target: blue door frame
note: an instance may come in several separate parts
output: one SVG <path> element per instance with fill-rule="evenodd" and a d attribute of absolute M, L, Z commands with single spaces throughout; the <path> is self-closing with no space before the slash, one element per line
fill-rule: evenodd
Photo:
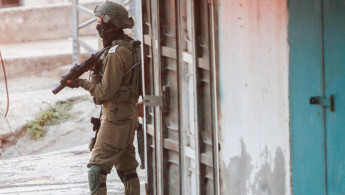
<path fill-rule="evenodd" d="M 345 194 L 345 0 L 289 0 L 289 31 L 290 61 L 289 78 L 291 134 L 292 186 L 294 194 L 313 194 Z M 311 102 L 311 97 L 319 98 L 319 105 L 309 104 L 317 102 Z M 335 110 L 331 111 L 330 107 L 333 102 Z M 334 95 L 334 101 L 331 102 L 330 96 Z"/>

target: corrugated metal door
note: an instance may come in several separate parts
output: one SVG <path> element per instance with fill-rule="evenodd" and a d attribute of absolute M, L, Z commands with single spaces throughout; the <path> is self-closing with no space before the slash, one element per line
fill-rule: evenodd
<path fill-rule="evenodd" d="M 146 100 L 151 97 L 149 104 L 154 105 L 147 107 L 147 118 L 146 122 L 147 126 L 147 144 L 148 150 L 147 154 L 148 164 L 148 194 L 173 194 L 180 191 L 179 168 L 179 119 L 178 94 L 177 52 L 175 1 L 170 0 L 168 1 L 143 1 L 144 44 L 145 70 Z"/>
<path fill-rule="evenodd" d="M 189 1 L 175 0 L 157 1 L 142 0 L 143 13 L 143 20 L 145 75 L 146 124 L 148 189 L 148 194 L 216 194 L 218 187 L 218 174 L 217 157 L 218 149 L 215 120 L 216 114 L 214 86 L 215 52 L 215 45 L 213 17 L 213 4 L 201 0 Z"/>

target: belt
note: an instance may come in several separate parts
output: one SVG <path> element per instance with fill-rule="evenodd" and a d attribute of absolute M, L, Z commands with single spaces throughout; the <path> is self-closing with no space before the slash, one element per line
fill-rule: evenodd
<path fill-rule="evenodd" d="M 107 107 L 113 107 L 117 105 L 128 105 L 128 103 L 126 102 L 121 102 L 115 103 L 111 101 L 108 101 L 102 104 L 104 105 L 102 106 Z"/>

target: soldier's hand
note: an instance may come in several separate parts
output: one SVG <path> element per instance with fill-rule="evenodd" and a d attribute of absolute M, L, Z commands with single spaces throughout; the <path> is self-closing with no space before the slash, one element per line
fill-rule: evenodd
<path fill-rule="evenodd" d="M 102 75 L 93 73 L 91 75 L 91 81 L 94 82 L 100 82 L 102 79 Z"/>
<path fill-rule="evenodd" d="M 77 78 L 79 79 L 69 80 L 67 82 L 67 87 L 73 88 L 77 88 L 81 86 L 83 81 L 83 79 L 81 79 Z"/>
<path fill-rule="evenodd" d="M 136 104 L 138 112 L 138 116 L 143 118 L 144 112 L 144 103 L 142 102 L 140 102 Z"/>

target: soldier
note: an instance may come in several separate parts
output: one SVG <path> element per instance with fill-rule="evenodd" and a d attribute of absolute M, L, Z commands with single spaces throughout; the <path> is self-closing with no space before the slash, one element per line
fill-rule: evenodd
<path fill-rule="evenodd" d="M 99 75 L 93 75 L 91 82 L 81 79 L 76 79 L 69 82 L 69 87 L 74 88 L 80 86 L 89 91 L 93 97 L 96 104 L 103 104 L 101 119 L 101 124 L 93 151 L 91 159 L 88 164 L 88 177 L 91 194 L 107 194 L 106 181 L 107 173 L 108 175 L 111 171 L 113 165 L 125 186 L 125 194 L 140 194 L 140 188 L 139 179 L 136 170 L 138 163 L 135 157 L 135 150 L 133 143 L 135 131 L 138 125 L 138 111 L 136 105 L 140 92 L 141 79 L 140 66 L 134 66 L 140 59 L 140 46 L 131 38 L 124 33 L 123 29 L 134 27 L 134 19 L 130 17 L 127 10 L 121 5 L 110 1 L 106 1 L 95 8 L 94 12 L 98 23 L 96 27 L 103 42 L 104 47 L 110 46 L 108 50 L 101 56 L 102 68 Z"/>

